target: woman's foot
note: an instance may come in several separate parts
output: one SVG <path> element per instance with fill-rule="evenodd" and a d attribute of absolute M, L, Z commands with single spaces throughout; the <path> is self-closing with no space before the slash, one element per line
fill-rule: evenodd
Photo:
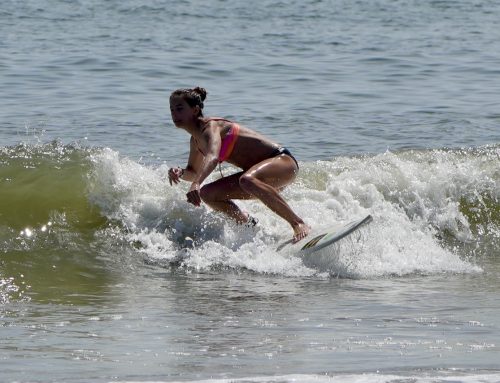
<path fill-rule="evenodd" d="M 257 226 L 258 222 L 259 222 L 257 218 L 250 216 L 249 215 L 249 219 L 247 223 L 248 226 L 253 227 Z"/>
<path fill-rule="evenodd" d="M 257 226 L 257 225 L 259 221 L 255 218 L 248 214 L 248 218 L 246 222 L 242 224 L 244 225 L 244 226 L 252 228 Z"/>
<path fill-rule="evenodd" d="M 310 233 L 311 229 L 312 228 L 303 222 L 293 226 L 294 234 L 292 241 L 292 243 L 296 243 L 303 239 L 304 238 Z"/>

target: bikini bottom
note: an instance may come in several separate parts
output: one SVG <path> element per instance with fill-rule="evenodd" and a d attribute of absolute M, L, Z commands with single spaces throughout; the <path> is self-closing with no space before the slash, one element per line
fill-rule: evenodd
<path fill-rule="evenodd" d="M 298 169 L 299 167 L 298 162 L 288 149 L 285 147 L 277 147 L 271 154 L 271 158 L 274 157 L 284 154 L 287 155 L 293 159 L 297 166 Z"/>

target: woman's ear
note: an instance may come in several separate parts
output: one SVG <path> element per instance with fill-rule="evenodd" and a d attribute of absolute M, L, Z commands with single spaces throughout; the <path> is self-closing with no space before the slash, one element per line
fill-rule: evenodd
<path fill-rule="evenodd" d="M 197 116 L 197 117 L 201 115 L 201 109 L 199 105 L 196 105 L 194 108 L 195 115 Z"/>

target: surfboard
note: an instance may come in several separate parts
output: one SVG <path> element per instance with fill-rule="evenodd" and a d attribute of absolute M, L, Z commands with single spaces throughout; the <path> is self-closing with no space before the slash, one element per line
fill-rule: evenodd
<path fill-rule="evenodd" d="M 354 220 L 344 225 L 334 227 L 327 229 L 316 235 L 306 237 L 297 243 L 292 245 L 295 247 L 299 246 L 298 255 L 304 255 L 309 254 L 319 250 L 327 246 L 331 245 L 352 233 L 361 227 L 369 223 L 373 220 L 371 215 L 368 215 L 362 218 Z M 288 240 L 278 246 L 277 251 L 281 250 L 287 246 L 292 244 L 292 240 Z"/>

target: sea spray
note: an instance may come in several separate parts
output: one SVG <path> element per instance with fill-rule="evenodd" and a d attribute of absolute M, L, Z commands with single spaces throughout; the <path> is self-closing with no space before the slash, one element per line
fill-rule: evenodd
<path fill-rule="evenodd" d="M 91 192 L 92 199 L 108 217 L 118 220 L 127 228 L 129 240 L 140 243 L 140 250 L 149 260 L 164 263 L 170 261 L 193 269 L 202 270 L 217 266 L 288 275 L 310 275 L 314 272 L 353 278 L 370 278 L 389 275 L 405 275 L 415 273 L 468 272 L 481 270 L 465 260 L 466 255 L 457 253 L 440 241 L 441 232 L 456 228 L 452 233 L 459 241 L 469 240 L 473 234 L 456 201 L 469 192 L 467 187 L 460 191 L 460 185 L 452 185 L 444 189 L 445 182 L 431 166 L 446 167 L 445 174 L 457 168 L 455 162 L 460 153 L 441 151 L 387 153 L 369 157 L 340 157 L 332 160 L 301 164 L 302 170 L 297 183 L 284 190 L 284 196 L 302 217 L 317 228 L 326 227 L 338 222 L 346 222 L 355 217 L 370 213 L 375 217 L 361 241 L 344 241 L 338 246 L 323 250 L 323 259 L 329 259 L 328 264 L 298 258 L 291 254 L 280 254 L 275 251 L 276 244 L 292 235 L 289 226 L 258 201 L 239 201 L 241 206 L 260 219 L 258 232 L 249 234 L 205 206 L 197 209 L 185 201 L 186 182 L 171 188 L 167 180 L 167 166 L 148 167 L 129 160 L 110 150 L 105 150 L 94 157 L 96 188 Z M 195 248 L 186 248 L 183 241 L 188 236 L 194 238 Z M 453 177 L 463 183 L 458 172 Z M 475 160 L 464 156 L 463 161 Z"/>

